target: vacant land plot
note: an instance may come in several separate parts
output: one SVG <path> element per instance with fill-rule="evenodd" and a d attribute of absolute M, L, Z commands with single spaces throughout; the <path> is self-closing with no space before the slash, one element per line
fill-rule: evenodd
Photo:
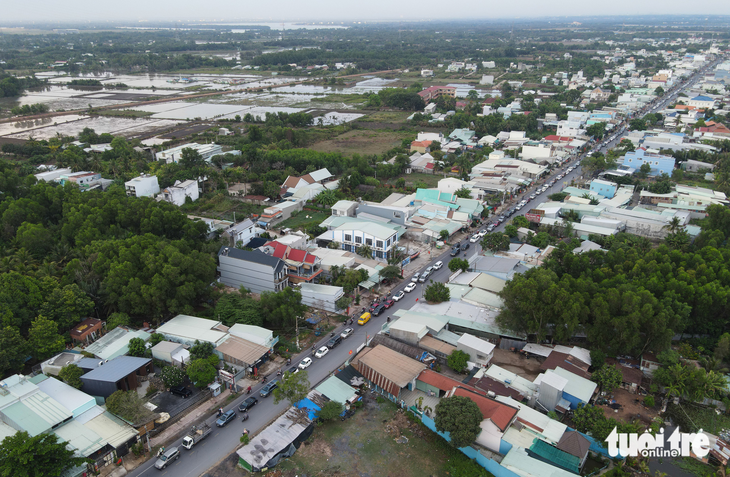
<path fill-rule="evenodd" d="M 400 176 L 404 178 L 407 187 L 423 186 L 425 183 L 425 188 L 436 188 L 439 180 L 444 178 L 443 173 L 432 174 L 420 173 L 412 173 Z M 388 181 L 391 185 L 395 184 L 397 178 L 394 178 Z"/>
<path fill-rule="evenodd" d="M 520 376 L 531 381 L 533 381 L 541 371 L 540 370 L 541 362 L 532 358 L 527 358 L 517 353 L 502 349 L 496 348 L 494 352 L 494 356 L 491 362 Z"/>
<path fill-rule="evenodd" d="M 235 212 L 236 220 L 241 220 L 253 214 L 259 214 L 263 211 L 264 206 L 249 204 L 228 196 L 224 192 L 219 192 L 212 195 L 205 195 L 197 201 L 190 204 L 186 204 L 181 207 L 184 213 L 191 215 L 206 217 L 215 219 L 233 221 Z"/>
<path fill-rule="evenodd" d="M 391 131 L 351 130 L 335 138 L 313 144 L 310 148 L 317 151 L 330 153 L 334 152 L 338 152 L 344 155 L 361 154 L 381 154 L 393 148 L 401 145 L 403 139 L 413 139 L 413 135 L 407 132 Z"/>
<path fill-rule="evenodd" d="M 424 427 L 408 420 L 403 412 L 398 412 L 393 404 L 382 399 L 380 404 L 369 395 L 365 405 L 351 418 L 343 422 L 337 421 L 318 426 L 313 434 L 291 458 L 280 463 L 277 470 L 286 477 L 304 474 L 310 476 L 386 476 L 401 477 L 444 476 L 456 466 L 471 465 L 466 456 L 448 446 L 444 440 Z M 487 475 L 478 465 L 463 475 Z"/>
<path fill-rule="evenodd" d="M 331 215 L 331 213 L 323 212 L 316 212 L 308 210 L 303 210 L 296 215 L 279 223 L 276 223 L 275 226 L 277 229 L 282 228 L 286 228 L 297 229 L 301 227 L 305 227 L 309 225 L 316 224 L 318 225 Z"/>
<path fill-rule="evenodd" d="M 404 123 L 409 116 L 413 114 L 413 112 L 403 111 L 376 111 L 358 120 L 360 122 L 376 122 L 399 123 Z"/>

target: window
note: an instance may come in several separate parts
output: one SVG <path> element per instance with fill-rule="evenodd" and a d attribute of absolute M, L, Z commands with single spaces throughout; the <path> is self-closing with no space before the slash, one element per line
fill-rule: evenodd
<path fill-rule="evenodd" d="M 351 242 L 352 240 L 352 235 L 350 234 L 345 234 L 344 236 L 344 240 L 347 242 Z"/>
<path fill-rule="evenodd" d="M 383 248 L 383 241 L 379 240 L 377 240 L 376 243 L 376 247 L 379 248 Z"/>
<path fill-rule="evenodd" d="M 363 243 L 362 242 L 362 237 L 358 236 L 355 237 L 355 242 L 359 244 Z"/>
<path fill-rule="evenodd" d="M 656 161 L 655 160 L 654 165 L 658 165 L 657 166 L 660 164 L 658 163 L 660 162 Z"/>
<path fill-rule="evenodd" d="M 364 240 L 366 241 L 365 242 L 367 246 L 372 246 L 373 244 L 373 240 L 369 238 L 368 238 Z"/>
<path fill-rule="evenodd" d="M 381 251 L 376 251 L 375 253 L 377 258 L 384 258 L 384 253 Z"/>

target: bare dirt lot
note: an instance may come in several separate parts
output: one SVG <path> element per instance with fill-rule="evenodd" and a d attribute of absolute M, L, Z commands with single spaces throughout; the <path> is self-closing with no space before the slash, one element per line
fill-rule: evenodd
<path fill-rule="evenodd" d="M 400 146 L 403 139 L 412 139 L 413 135 L 409 133 L 394 131 L 352 130 L 332 139 L 316 143 L 309 148 L 321 152 L 338 152 L 347 155 L 356 154 L 381 154 L 395 147 Z"/>
<path fill-rule="evenodd" d="M 497 348 L 494 352 L 494 356 L 491 363 L 513 372 L 519 376 L 532 381 L 542 372 L 539 369 L 542 363 L 535 359 L 523 357 L 520 354 L 511 352 L 512 351 Z"/>
<path fill-rule="evenodd" d="M 606 417 L 628 422 L 637 419 L 641 416 L 641 420 L 646 423 L 650 423 L 652 419 L 658 415 L 656 409 L 652 408 L 648 408 L 643 405 L 643 396 L 636 394 L 632 394 L 623 389 L 617 389 L 612 394 L 613 397 L 621 407 L 617 412 L 609 406 L 605 405 L 596 405 L 603 410 Z M 635 402 L 638 398 L 639 402 Z"/>

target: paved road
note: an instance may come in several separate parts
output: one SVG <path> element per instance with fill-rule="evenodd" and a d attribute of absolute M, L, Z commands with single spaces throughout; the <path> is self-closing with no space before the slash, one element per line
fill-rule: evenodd
<path fill-rule="evenodd" d="M 137 476 L 156 475 L 182 477 L 199 477 L 219 461 L 229 456 L 237 447 L 244 427 L 255 433 L 266 425 L 289 406 L 285 401 L 275 405 L 272 397 L 264 398 L 259 397 L 259 402 L 251 411 L 249 420 L 243 423 L 239 420 L 233 421 L 223 428 L 215 429 L 210 436 L 189 451 L 181 447 L 181 458 L 163 471 L 157 471 L 153 466 L 156 459 L 151 459 L 129 474 L 133 477 Z M 355 353 L 357 348 L 382 328 L 387 318 L 396 310 L 403 308 L 410 309 L 422 296 L 425 284 L 418 283 L 417 288 L 379 316 L 373 318 L 364 326 L 353 325 L 354 333 L 321 359 L 314 358 L 314 362 L 308 369 L 310 381 L 313 386 L 319 383 Z M 450 259 L 450 247 L 442 250 L 434 248 L 429 253 L 424 251 L 416 261 L 420 266 L 418 273 L 440 260 L 445 264 L 440 270 L 435 270 L 429 278 L 435 281 L 446 282 L 451 273 L 447 266 Z M 575 170 L 567 174 L 544 193 L 540 194 L 526 206 L 512 216 L 521 215 L 547 201 L 549 195 L 559 191 L 580 175 L 579 161 L 586 155 L 582 155 L 563 166 L 577 165 Z M 692 86 L 699 76 L 695 76 L 679 88 L 667 93 L 666 97 L 650 108 L 651 112 L 661 109 L 681 91 Z M 470 259 L 482 249 L 477 242 L 470 246 L 466 256 Z M 623 134 L 618 134 L 615 140 L 600 147 L 603 152 L 619 142 Z M 410 281 L 410 275 L 406 277 L 393 291 L 393 295 L 403 289 Z M 237 408 L 246 396 L 241 396 L 223 409 Z M 292 359 L 293 364 L 299 362 L 303 357 L 312 355 L 308 350 Z M 558 168 L 545 181 L 550 181 L 564 170 Z M 324 345 L 330 336 L 325 336 L 318 341 L 317 347 Z M 253 388 L 253 394 L 257 396 L 262 384 Z M 494 231 L 503 231 L 506 223 L 497 226 Z M 534 193 L 534 187 L 524 193 L 523 197 Z M 211 416 L 207 421 L 210 425 L 214 425 L 215 417 Z M 340 333 L 346 326 L 340 326 L 335 332 Z M 170 444 L 180 446 L 180 440 Z M 513 206 L 521 199 L 513 200 Z M 462 252 L 458 257 L 465 258 Z"/>

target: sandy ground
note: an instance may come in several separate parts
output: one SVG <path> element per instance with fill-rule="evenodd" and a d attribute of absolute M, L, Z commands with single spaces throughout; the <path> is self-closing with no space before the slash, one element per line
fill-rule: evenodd
<path fill-rule="evenodd" d="M 531 381 L 539 375 L 541 362 L 532 358 L 527 358 L 507 350 L 496 348 L 494 352 L 494 356 L 491 362 L 518 375 Z"/>

